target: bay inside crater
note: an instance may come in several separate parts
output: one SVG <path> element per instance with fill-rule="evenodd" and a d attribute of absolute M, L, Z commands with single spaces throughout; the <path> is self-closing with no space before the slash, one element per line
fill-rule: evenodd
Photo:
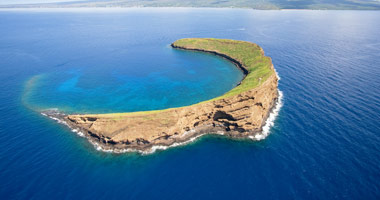
<path fill-rule="evenodd" d="M 236 86 L 242 79 L 244 75 L 233 63 L 217 56 L 205 53 L 187 51 L 165 48 L 165 43 L 152 47 L 147 46 L 135 47 L 133 52 L 127 47 L 123 50 L 104 53 L 93 50 L 86 51 L 79 57 L 72 55 L 75 59 L 70 59 L 70 52 L 66 52 L 67 58 L 66 62 L 59 63 L 51 67 L 51 71 L 33 76 L 26 84 L 23 99 L 26 105 L 38 111 L 55 108 L 66 113 L 99 113 L 126 112 L 155 110 L 190 105 L 222 95 Z M 102 54 L 102 56 L 91 56 L 97 54 Z"/>

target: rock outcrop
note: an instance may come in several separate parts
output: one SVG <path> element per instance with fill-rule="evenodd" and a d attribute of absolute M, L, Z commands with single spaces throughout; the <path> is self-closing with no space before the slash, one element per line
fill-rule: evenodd
<path fill-rule="evenodd" d="M 236 95 L 224 98 L 220 98 L 184 107 L 167 109 L 158 111 L 112 114 L 68 115 L 63 118 L 71 128 L 78 130 L 85 134 L 90 141 L 100 146 L 104 149 L 120 151 L 125 150 L 139 150 L 143 151 L 148 150 L 156 146 L 169 146 L 178 143 L 185 142 L 193 138 L 207 133 L 222 134 L 237 138 L 254 136 L 262 131 L 262 127 L 278 98 L 278 92 L 277 88 L 278 82 L 276 74 L 272 65 L 270 66 L 272 74 L 256 87 Z M 213 52 L 230 60 L 245 70 L 244 64 L 239 61 L 231 58 L 227 55 L 222 55 L 217 52 Z"/>

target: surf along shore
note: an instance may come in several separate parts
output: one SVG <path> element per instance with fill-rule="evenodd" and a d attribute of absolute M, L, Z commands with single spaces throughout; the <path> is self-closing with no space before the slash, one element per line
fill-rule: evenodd
<path fill-rule="evenodd" d="M 136 151 L 143 153 L 153 152 L 157 149 L 165 149 L 169 147 L 188 143 L 205 134 L 215 134 L 224 135 L 234 138 L 249 138 L 259 140 L 264 138 L 267 133 L 263 133 L 263 127 L 268 125 L 271 111 L 279 108 L 278 78 L 270 58 L 264 55 L 262 48 L 253 43 L 242 41 L 223 39 L 201 38 L 188 38 L 178 40 L 171 44 L 173 48 L 211 53 L 229 60 L 242 70 L 246 77 L 233 89 L 221 96 L 189 106 L 161 110 L 125 113 L 95 114 L 83 114 L 67 115 L 54 110 L 43 111 L 42 114 L 50 117 L 68 126 L 74 131 L 85 137 L 100 150 L 119 153 Z"/>

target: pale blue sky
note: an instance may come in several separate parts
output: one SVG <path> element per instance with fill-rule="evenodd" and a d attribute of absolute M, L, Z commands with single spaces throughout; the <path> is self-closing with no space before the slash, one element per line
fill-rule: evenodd
<path fill-rule="evenodd" d="M 49 3 L 62 2 L 77 1 L 79 0 L 0 0 L 0 5 L 13 4 L 25 4 L 42 3 Z"/>

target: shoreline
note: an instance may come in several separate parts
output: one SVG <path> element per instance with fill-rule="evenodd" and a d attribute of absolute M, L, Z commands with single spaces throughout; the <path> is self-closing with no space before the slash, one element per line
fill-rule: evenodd
<path fill-rule="evenodd" d="M 235 139 L 240 139 L 263 140 L 269 133 L 269 131 L 282 105 L 282 92 L 278 90 L 277 86 L 278 76 L 269 57 L 264 57 L 270 61 L 270 68 L 273 73 L 265 80 L 261 83 L 261 78 L 258 86 L 236 94 L 230 92 L 248 82 L 243 83 L 249 73 L 249 69 L 243 62 L 223 53 L 205 49 L 186 47 L 177 45 L 173 43 L 171 46 L 178 49 L 196 51 L 214 54 L 231 62 L 244 73 L 244 77 L 240 83 L 233 89 L 221 96 L 195 104 L 178 108 L 171 108 L 164 110 L 160 110 L 144 112 L 100 114 L 88 115 L 67 115 L 56 110 L 49 110 L 41 113 L 69 127 L 72 131 L 85 138 L 98 150 L 106 152 L 120 153 L 129 152 L 137 152 L 143 154 L 147 154 L 173 147 L 180 146 L 190 143 L 206 134 L 219 135 L 223 135 Z M 255 44 L 241 41 L 235 41 L 239 44 L 252 45 L 260 55 L 264 56 L 263 50 Z M 232 40 L 210 39 L 213 42 L 226 42 L 231 43 Z M 129 128 L 137 126 L 136 130 Z M 121 117 L 121 123 L 117 117 Z M 209 39 L 198 39 L 202 41 Z M 164 120 L 166 124 L 162 126 Z M 145 118 L 149 118 L 147 122 Z M 147 130 L 145 126 L 149 126 Z"/>
<path fill-rule="evenodd" d="M 226 135 L 224 131 L 210 132 L 205 132 L 192 135 L 186 140 L 182 141 L 178 141 L 168 145 L 162 144 L 153 145 L 149 148 L 145 148 L 141 149 L 139 148 L 133 148 L 123 149 L 113 148 L 102 143 L 96 140 L 89 134 L 85 131 L 83 132 L 79 129 L 70 125 L 65 119 L 66 114 L 60 112 L 56 109 L 48 110 L 40 113 L 44 116 L 54 120 L 58 123 L 64 125 L 72 132 L 76 134 L 80 137 L 86 138 L 88 142 L 92 144 L 95 149 L 102 152 L 119 154 L 126 153 L 138 153 L 143 155 L 147 155 L 155 153 L 156 151 L 165 150 L 186 145 L 195 142 L 202 137 L 206 135 L 223 136 L 227 137 L 229 139 L 236 139 L 234 140 L 244 139 L 254 141 L 259 141 L 265 139 L 270 133 L 270 129 L 274 126 L 274 122 L 277 118 L 280 110 L 283 105 L 283 95 L 282 91 L 278 90 L 279 95 L 278 99 L 272 108 L 265 121 L 265 124 L 263 124 L 263 130 L 254 134 L 248 136 L 234 137 L 229 136 L 231 135 Z M 190 130 L 191 133 L 194 130 Z M 51 112 L 48 114 L 46 113 Z"/>

